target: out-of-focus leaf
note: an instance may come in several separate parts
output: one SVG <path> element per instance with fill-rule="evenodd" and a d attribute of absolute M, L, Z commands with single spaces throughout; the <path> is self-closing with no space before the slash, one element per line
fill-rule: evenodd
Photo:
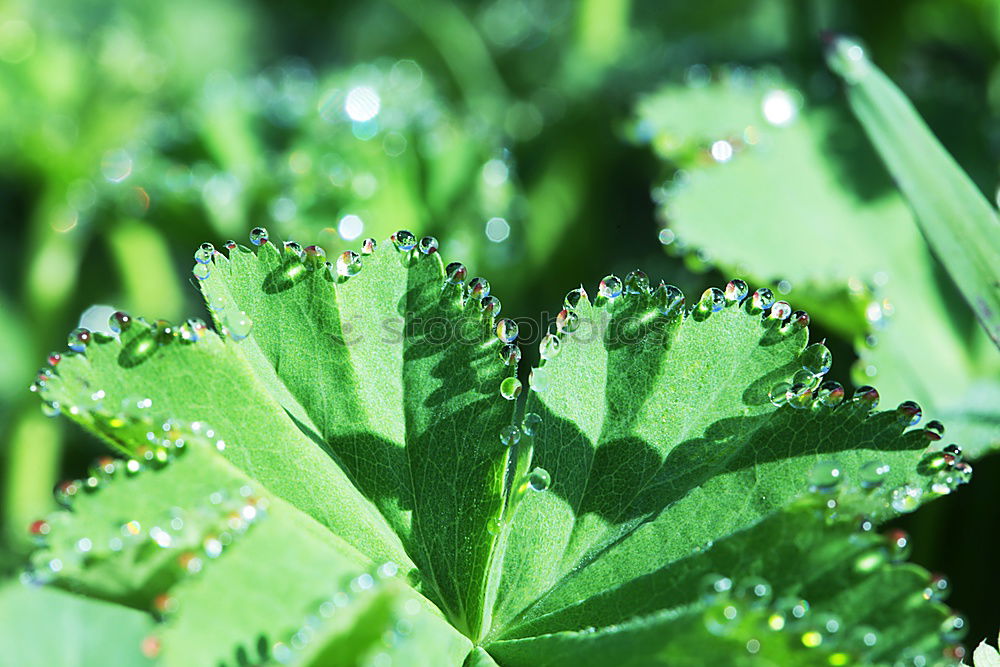
<path fill-rule="evenodd" d="M 850 39 L 838 37 L 829 45 L 828 62 L 847 84 L 848 99 L 853 110 L 912 207 L 925 237 L 994 343 L 1000 348 L 1000 218 L 993 207 L 933 135 L 905 96 L 866 56 L 861 46 Z"/>

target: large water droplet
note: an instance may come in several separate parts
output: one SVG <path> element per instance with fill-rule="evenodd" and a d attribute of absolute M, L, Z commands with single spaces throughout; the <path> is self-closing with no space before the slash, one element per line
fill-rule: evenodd
<path fill-rule="evenodd" d="M 816 399 L 819 405 L 830 408 L 835 407 L 843 401 L 845 394 L 844 388 L 840 383 L 833 381 L 829 381 L 822 384 L 816 392 Z"/>
<path fill-rule="evenodd" d="M 760 288 L 755 291 L 751 299 L 751 309 L 758 311 L 764 311 L 771 307 L 774 302 L 774 297 L 772 291 L 766 288 Z"/>
<path fill-rule="evenodd" d="M 307 259 L 310 263 L 310 266 L 314 266 L 325 262 L 326 254 L 325 250 L 321 247 L 317 245 L 310 245 L 305 247 L 304 251 Z"/>
<path fill-rule="evenodd" d="M 807 347 L 802 354 L 799 361 L 804 369 L 815 375 L 824 375 L 829 372 L 832 364 L 832 354 L 828 348 L 821 343 L 816 343 Z"/>
<path fill-rule="evenodd" d="M 258 246 L 269 241 L 269 237 L 268 231 L 262 227 L 256 227 L 250 231 L 250 240 L 253 245 Z"/>
<path fill-rule="evenodd" d="M 739 610 L 737 606 L 723 599 L 707 607 L 703 614 L 703 621 L 706 629 L 713 635 L 724 636 L 732 633 L 739 624 Z"/>
<path fill-rule="evenodd" d="M 362 243 L 362 255 L 372 255 L 375 251 L 377 247 L 377 243 L 376 239 L 372 238 L 365 238 Z"/>
<path fill-rule="evenodd" d="M 522 430 L 526 435 L 535 436 L 539 434 L 543 420 L 537 413 L 527 413 L 522 421 Z"/>
<path fill-rule="evenodd" d="M 538 491 L 539 492 L 547 490 L 551 483 L 551 476 L 544 468 L 536 467 L 528 474 L 528 486 L 534 491 Z"/>
<path fill-rule="evenodd" d="M 204 264 L 210 263 L 216 251 L 212 244 L 207 242 L 202 244 L 196 251 L 194 255 L 194 258 L 197 263 Z"/>
<path fill-rule="evenodd" d="M 814 491 L 827 492 L 831 491 L 839 485 L 843 477 L 842 470 L 837 462 L 831 461 L 819 461 L 814 465 L 809 474 L 808 479 L 810 490 Z"/>
<path fill-rule="evenodd" d="M 724 307 L 726 302 L 724 293 L 718 288 L 712 287 L 704 291 L 698 303 L 698 309 L 704 313 L 712 313 L 721 311 Z"/>
<path fill-rule="evenodd" d="M 495 316 L 499 314 L 501 310 L 501 303 L 495 296 L 485 296 L 480 302 L 480 309 L 486 314 Z"/>
<path fill-rule="evenodd" d="M 502 319 L 496 323 L 496 335 L 503 343 L 512 343 L 518 337 L 518 326 L 512 319 Z"/>
<path fill-rule="evenodd" d="M 407 230 L 400 230 L 391 237 L 394 244 L 399 251 L 411 251 L 416 245 L 417 241 L 415 236 Z"/>
<path fill-rule="evenodd" d="M 210 274 L 210 267 L 208 264 L 196 263 L 192 268 L 192 275 L 200 281 L 208 278 Z"/>
<path fill-rule="evenodd" d="M 772 405 L 779 407 L 785 404 L 787 400 L 786 396 L 791 386 L 791 384 L 787 382 L 779 382 L 772 387 L 769 392 L 769 399 Z"/>
<path fill-rule="evenodd" d="M 548 369 L 539 367 L 531 370 L 529 377 L 529 382 L 531 389 L 537 392 L 544 392 L 548 390 L 550 386 L 550 375 Z"/>
<path fill-rule="evenodd" d="M 790 305 L 784 301 L 777 301 L 772 304 L 770 309 L 769 318 L 775 320 L 782 321 L 790 317 L 792 310 Z"/>
<path fill-rule="evenodd" d="M 926 424 L 923 431 L 925 438 L 930 441 L 936 441 L 940 440 L 944 432 L 944 426 L 939 420 L 932 420 Z"/>
<path fill-rule="evenodd" d="M 474 299 L 481 299 L 490 295 L 490 284 L 485 278 L 479 277 L 475 277 L 470 281 L 468 286 L 469 296 Z"/>
<path fill-rule="evenodd" d="M 801 329 L 807 327 L 810 323 L 810 316 L 806 311 L 798 310 L 792 313 L 790 317 L 790 321 L 788 326 L 792 327 L 794 329 Z"/>
<path fill-rule="evenodd" d="M 336 270 L 338 275 L 344 277 L 352 277 L 358 274 L 362 269 L 362 261 L 360 255 L 353 251 L 348 250 L 340 254 L 336 262 Z"/>
<path fill-rule="evenodd" d="M 507 366 L 517 365 L 521 358 L 521 352 L 519 347 L 515 344 L 507 344 L 502 347 L 499 353 L 499 357 L 502 363 Z"/>
<path fill-rule="evenodd" d="M 735 279 L 726 284 L 725 291 L 725 297 L 728 301 L 740 303 L 746 298 L 749 292 L 746 282 L 740 279 Z"/>
<path fill-rule="evenodd" d="M 500 392 L 502 397 L 508 400 L 515 400 L 522 390 L 522 384 L 516 377 L 508 377 L 503 380 L 500 385 Z"/>
<path fill-rule="evenodd" d="M 908 513 L 912 512 L 918 508 L 924 491 L 919 487 L 907 484 L 892 491 L 891 498 L 891 505 L 894 510 L 901 513 Z"/>
<path fill-rule="evenodd" d="M 788 405 L 796 409 L 803 409 L 811 405 L 813 397 L 811 387 L 807 384 L 799 382 L 793 382 L 786 391 L 786 401 Z"/>
<path fill-rule="evenodd" d="M 432 254 L 438 251 L 439 245 L 438 241 L 435 237 L 429 236 L 422 237 L 419 242 L 419 251 L 424 254 Z"/>
<path fill-rule="evenodd" d="M 662 281 L 653 293 L 653 300 L 660 313 L 664 315 L 670 315 L 680 311 L 685 303 L 685 298 L 680 289 L 675 286 L 665 284 Z"/>
<path fill-rule="evenodd" d="M 118 334 L 128 330 L 132 323 L 132 317 L 123 311 L 115 311 L 109 318 L 108 323 L 108 327 L 113 333 Z"/>
<path fill-rule="evenodd" d="M 600 296 L 606 299 L 614 299 L 621 295 L 622 291 L 622 283 L 620 279 L 613 275 L 609 275 L 600 281 L 598 292 Z"/>
<path fill-rule="evenodd" d="M 873 410 L 877 407 L 879 400 L 879 395 L 877 390 L 873 387 L 865 385 L 856 390 L 852 399 L 853 404 L 869 410 Z"/>
<path fill-rule="evenodd" d="M 451 284 L 463 284 L 467 275 L 467 269 L 461 262 L 452 262 L 447 265 L 445 269 L 446 277 L 447 282 Z"/>
<path fill-rule="evenodd" d="M 624 283 L 624 292 L 627 294 L 640 294 L 649 292 L 649 280 L 647 275 L 640 270 L 635 270 L 627 274 Z"/>
<path fill-rule="evenodd" d="M 87 328 L 76 328 L 68 334 L 67 341 L 68 348 L 76 352 L 82 353 L 90 343 L 92 339 L 92 334 Z"/>
<path fill-rule="evenodd" d="M 858 479 L 860 484 L 863 489 L 869 490 L 877 488 L 883 484 L 890 470 L 890 466 L 880 461 L 869 461 L 859 468 Z"/>
<path fill-rule="evenodd" d="M 500 440 L 503 445 L 508 447 L 515 445 L 520 441 L 521 433 L 520 429 L 515 425 L 509 425 L 502 428 L 500 434 Z"/>
<path fill-rule="evenodd" d="M 231 338 L 236 341 L 243 340 L 249 335 L 252 328 L 252 322 L 245 312 L 241 311 L 234 315 L 229 315 L 224 318 L 224 323 Z"/>
<path fill-rule="evenodd" d="M 540 357 L 544 360 L 551 360 L 557 357 L 561 349 L 561 342 L 558 336 L 553 334 L 546 334 L 539 343 L 539 351 Z"/>
<path fill-rule="evenodd" d="M 587 298 L 587 294 L 584 288 L 580 287 L 569 291 L 564 299 L 564 308 L 571 310 L 576 309 L 581 301 Z"/>
<path fill-rule="evenodd" d="M 896 410 L 897 418 L 902 425 L 906 427 L 917 425 L 922 417 L 922 410 L 916 402 L 912 401 L 904 401 L 897 406 Z"/>
<path fill-rule="evenodd" d="M 556 316 L 556 326 L 558 331 L 562 333 L 573 333 L 578 329 L 579 323 L 579 316 L 573 311 L 568 309 L 564 309 Z"/>

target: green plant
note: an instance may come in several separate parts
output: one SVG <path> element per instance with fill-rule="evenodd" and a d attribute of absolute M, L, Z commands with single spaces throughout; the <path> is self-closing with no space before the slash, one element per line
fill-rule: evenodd
<path fill-rule="evenodd" d="M 906 562 L 910 542 L 904 533 L 875 534 L 874 527 L 968 481 L 972 471 L 955 445 L 941 448 L 942 424 L 913 428 L 923 415 L 912 401 L 877 413 L 878 391 L 865 386 L 848 399 L 837 382 L 825 381 L 833 356 L 822 343 L 809 343 L 808 315 L 737 279 L 688 305 L 679 289 L 651 283 L 642 271 L 605 278 L 591 297 L 583 287 L 570 291 L 549 332 L 538 340 L 541 363 L 528 374 L 527 400 L 520 404 L 519 339 L 532 339 L 528 322 L 499 318 L 501 305 L 483 278 L 469 281 L 466 266 L 441 261 L 436 239 L 403 232 L 327 260 L 321 248 L 274 240 L 255 228 L 253 245 L 200 246 L 193 271 L 215 324 L 153 322 L 116 312 L 106 333 L 77 330 L 69 335 L 70 352 L 51 359 L 34 386 L 49 413 L 61 413 L 106 441 L 124 459 L 99 459 L 88 477 L 59 487 L 65 509 L 31 526 L 40 543 L 25 579 L 50 585 L 36 592 L 9 587 L 0 598 L 5 615 L 0 642 L 27 664 L 57 664 L 66 646 L 49 639 L 62 626 L 39 618 L 81 618 L 91 633 L 70 644 L 82 661 L 107 661 L 109 643 L 123 652 L 118 665 L 153 658 L 165 664 L 456 664 L 479 665 L 819 664 L 956 662 L 965 621 L 942 604 L 948 582 Z"/>

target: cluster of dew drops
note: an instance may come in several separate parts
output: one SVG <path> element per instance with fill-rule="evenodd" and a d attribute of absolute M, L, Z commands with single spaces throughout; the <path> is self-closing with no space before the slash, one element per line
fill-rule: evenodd
<path fill-rule="evenodd" d="M 729 639 L 742 639 L 748 655 L 768 657 L 770 643 L 777 644 L 777 655 L 784 655 L 787 637 L 776 638 L 777 633 L 790 634 L 795 642 L 806 648 L 824 651 L 828 664 L 835 666 L 856 664 L 876 655 L 885 642 L 877 629 L 867 624 L 848 625 L 838 614 L 814 608 L 808 599 L 791 596 L 781 596 L 776 599 L 771 584 L 764 578 L 751 576 L 738 580 L 716 574 L 708 574 L 702 578 L 701 595 L 705 608 L 701 620 L 710 634 Z M 905 562 L 911 548 L 907 537 L 900 530 L 886 537 L 883 543 L 873 543 L 870 548 L 862 549 L 856 557 L 855 568 L 860 572 L 872 571 L 883 564 Z M 946 645 L 941 656 L 947 664 L 957 664 L 965 655 L 965 649 L 959 643 L 967 630 L 967 621 L 960 615 L 951 612 L 938 627 L 938 636 Z M 939 575 L 931 575 L 920 594 L 924 600 L 938 602 L 945 600 L 950 592 L 949 580 Z M 941 664 L 939 660 L 923 652 L 908 650 L 899 664 L 927 666 Z"/>

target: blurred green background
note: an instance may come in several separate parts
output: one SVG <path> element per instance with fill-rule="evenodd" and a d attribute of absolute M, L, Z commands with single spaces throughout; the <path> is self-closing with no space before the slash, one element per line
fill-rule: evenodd
<path fill-rule="evenodd" d="M 825 338 L 835 354 L 834 380 L 879 386 L 886 408 L 913 397 L 950 428 L 946 435 L 979 457 L 1000 445 L 1000 354 L 983 339 L 968 309 L 930 251 L 823 63 L 819 35 L 825 28 L 858 35 L 872 57 L 909 95 L 934 131 L 992 202 L 997 194 L 1000 135 L 1000 1 L 996 0 L 705 0 L 699 3 L 614 0 L 552 0 L 311 2 L 8 0 L 0 3 L 0 213 L 5 242 L 0 245 L 0 418 L 3 569 L 15 570 L 29 546 L 24 526 L 52 506 L 51 489 L 59 479 L 80 475 L 101 446 L 60 420 L 46 418 L 28 389 L 49 351 L 65 349 L 66 334 L 95 303 L 153 318 L 206 317 L 190 277 L 193 251 L 200 242 L 246 241 L 250 227 L 264 225 L 275 238 L 317 243 L 333 254 L 404 228 L 439 237 L 445 261 L 462 260 L 474 275 L 488 276 L 506 314 L 549 324 L 568 289 L 637 268 L 684 289 L 690 298 L 735 276 L 768 287 L 812 314 L 813 339 Z M 915 560 L 954 579 L 953 605 L 970 616 L 972 643 L 1000 628 L 995 558 L 1000 463 L 988 455 L 977 463 L 974 483 L 900 523 L 914 534 Z M 102 327 L 107 310 L 85 321 Z"/>

